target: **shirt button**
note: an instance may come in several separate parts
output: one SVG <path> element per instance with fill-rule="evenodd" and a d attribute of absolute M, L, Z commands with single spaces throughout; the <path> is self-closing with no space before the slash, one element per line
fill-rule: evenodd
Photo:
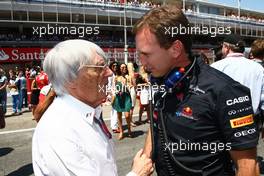
<path fill-rule="evenodd" d="M 92 113 L 87 113 L 86 116 L 86 118 L 88 118 L 92 116 Z"/>

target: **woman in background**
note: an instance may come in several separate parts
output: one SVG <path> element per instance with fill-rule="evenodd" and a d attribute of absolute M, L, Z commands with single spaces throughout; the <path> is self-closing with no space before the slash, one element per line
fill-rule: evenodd
<path fill-rule="evenodd" d="M 150 120 L 150 116 L 149 101 L 150 91 L 149 93 L 150 84 L 149 80 L 149 76 L 144 67 L 142 65 L 140 68 L 139 75 L 137 81 L 137 88 L 140 101 L 139 112 L 139 121 L 138 119 L 139 124 L 142 123 L 142 115 L 145 110 L 147 113 L 147 117 L 146 122 L 149 122 Z"/>
<path fill-rule="evenodd" d="M 115 95 L 115 79 L 117 72 L 117 70 L 119 66 L 118 62 L 112 62 L 111 64 L 110 62 L 109 68 L 112 70 L 113 74 L 111 77 L 108 77 L 108 85 L 107 90 L 111 93 L 108 96 L 109 101 L 113 102 L 111 101 L 114 99 Z M 111 124 L 111 128 L 113 132 L 114 133 L 118 133 L 120 132 L 118 124 L 117 115 L 117 111 L 112 107 L 111 113 L 110 114 Z"/>
<path fill-rule="evenodd" d="M 9 78 L 10 78 L 9 82 L 8 87 L 10 90 L 10 94 L 12 97 L 12 105 L 13 103 L 12 107 L 13 111 L 12 115 L 20 115 L 22 114 L 22 110 L 20 106 L 18 105 L 20 104 L 19 101 L 20 97 L 19 93 L 20 81 L 19 79 L 13 70 L 9 70 Z"/>
<path fill-rule="evenodd" d="M 130 116 L 130 112 L 132 105 L 131 99 L 128 87 L 128 82 L 126 76 L 127 71 L 127 67 L 126 64 L 121 64 L 120 66 L 120 70 L 117 70 L 117 74 L 115 78 L 115 85 L 116 89 L 115 91 L 115 95 L 112 106 L 117 111 L 118 123 L 120 131 L 118 139 L 120 140 L 124 138 L 122 122 L 122 112 L 125 112 L 125 117 L 127 122 L 128 130 L 128 136 L 131 137 L 131 131 Z"/>
<path fill-rule="evenodd" d="M 133 121 L 133 111 L 136 104 L 136 84 L 134 68 L 133 62 L 132 64 L 131 62 L 127 64 L 128 75 L 126 75 L 127 81 L 128 79 L 128 84 L 130 92 L 131 99 L 132 103 L 132 106 L 130 112 L 130 116 L 131 126 L 135 127 L 136 126 L 134 122 Z"/>
<path fill-rule="evenodd" d="M 39 102 L 40 89 L 38 87 L 36 81 L 36 75 L 32 75 L 35 76 L 32 78 L 34 78 L 31 84 L 31 92 L 32 90 L 31 95 L 31 99 L 30 104 L 31 102 L 31 107 L 33 116 L 34 116 L 35 110 Z M 33 119 L 34 121 L 34 118 Z"/>

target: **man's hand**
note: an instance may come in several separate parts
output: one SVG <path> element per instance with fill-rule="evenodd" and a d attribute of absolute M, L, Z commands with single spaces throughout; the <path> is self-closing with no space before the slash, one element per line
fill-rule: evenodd
<path fill-rule="evenodd" d="M 150 175 L 153 171 L 154 170 L 152 160 L 149 158 L 148 158 L 146 154 L 143 154 L 143 149 L 142 149 L 140 150 L 139 150 L 135 156 L 133 161 L 132 172 L 133 172 L 139 176 L 145 176 Z"/>

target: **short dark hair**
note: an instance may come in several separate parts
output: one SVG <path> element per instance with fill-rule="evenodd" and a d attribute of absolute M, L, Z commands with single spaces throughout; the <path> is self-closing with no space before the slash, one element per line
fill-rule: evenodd
<path fill-rule="evenodd" d="M 166 5 L 155 8 L 154 8 L 141 17 L 136 23 L 133 28 L 133 33 L 136 34 L 142 29 L 147 26 L 150 30 L 156 37 L 160 45 L 160 47 L 167 49 L 171 47 L 174 41 L 179 40 L 183 45 L 186 53 L 191 54 L 192 43 L 191 36 L 188 32 L 184 33 L 185 34 L 178 33 L 172 36 L 173 35 L 167 34 L 166 29 L 171 29 L 172 27 L 180 29 L 178 28 L 182 27 L 189 28 L 190 24 L 188 20 L 181 10 L 175 5 Z"/>
<path fill-rule="evenodd" d="M 253 57 L 255 58 L 264 59 L 264 40 L 262 39 L 258 39 L 254 41 L 251 46 L 251 52 Z"/>
<path fill-rule="evenodd" d="M 228 35 L 227 35 L 223 41 L 225 45 L 227 45 L 233 52 L 237 52 L 242 53 L 245 51 L 245 43 L 240 36 L 241 35 L 234 34 L 230 34 Z"/>
<path fill-rule="evenodd" d="M 112 67 L 113 65 L 117 65 L 117 68 L 119 64 L 117 63 L 119 62 L 114 61 L 109 64 L 109 67 L 113 72 Z"/>

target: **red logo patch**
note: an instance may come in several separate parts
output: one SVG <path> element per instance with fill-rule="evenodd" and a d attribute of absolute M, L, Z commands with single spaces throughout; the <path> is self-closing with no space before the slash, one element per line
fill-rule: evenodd
<path fill-rule="evenodd" d="M 190 107 L 187 107 L 183 108 L 183 109 L 182 113 L 188 116 L 192 116 L 192 112 L 193 113 L 191 108 Z"/>

